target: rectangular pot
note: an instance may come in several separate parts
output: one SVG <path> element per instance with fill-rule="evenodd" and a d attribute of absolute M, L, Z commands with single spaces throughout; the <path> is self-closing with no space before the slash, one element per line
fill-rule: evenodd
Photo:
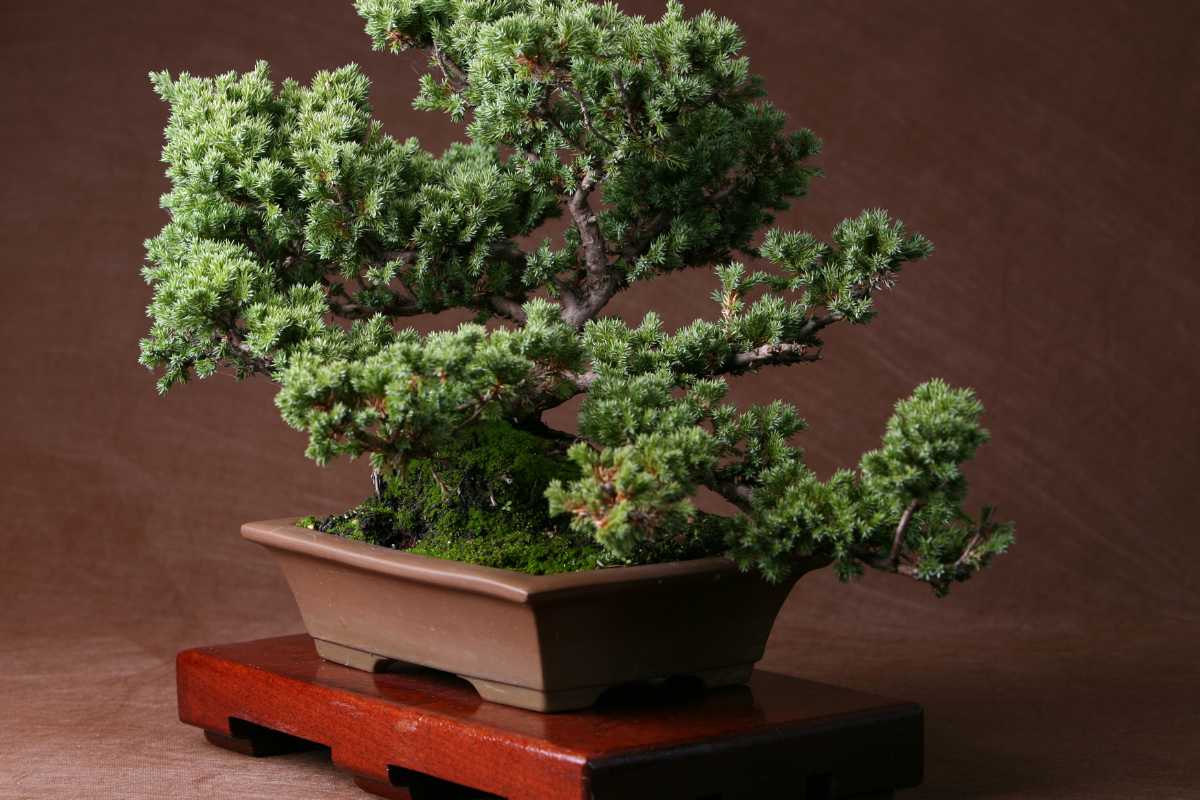
<path fill-rule="evenodd" d="M 471 682 L 484 699 L 538 711 L 558 711 L 590 706 L 606 688 L 630 682 L 693 674 L 711 686 L 744 683 L 762 654 L 776 615 L 799 575 L 775 585 L 739 570 L 729 559 L 715 558 L 544 575 L 533 575 L 418 555 L 297 527 L 293 518 L 244 524 L 241 535 L 267 548 L 277 560 L 293 592 L 308 631 L 323 658 L 370 671 L 396 660 L 451 672 Z"/>

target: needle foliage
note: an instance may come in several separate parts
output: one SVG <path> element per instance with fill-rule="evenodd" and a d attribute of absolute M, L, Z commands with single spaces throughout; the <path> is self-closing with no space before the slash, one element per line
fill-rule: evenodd
<path fill-rule="evenodd" d="M 776 213 L 807 192 L 820 142 L 810 130 L 790 126 L 750 69 L 737 26 L 708 12 L 690 16 L 674 1 L 657 20 L 627 15 L 616 4 L 577 0 L 357 0 L 373 47 L 394 53 L 417 47 L 430 55 L 413 104 L 464 123 L 467 141 L 436 154 L 387 134 L 371 113 L 368 79 L 354 64 L 318 74 L 307 84 L 274 81 L 266 64 L 209 78 L 153 73 L 153 88 L 171 108 L 163 156 L 172 187 L 161 201 L 171 220 L 147 245 L 146 280 L 154 291 L 140 361 L 158 372 L 159 391 L 222 371 L 277 381 L 277 406 L 288 424 L 307 433 L 311 458 L 370 457 L 378 495 L 353 515 L 322 523 L 329 529 L 434 552 L 537 571 L 723 553 L 777 581 L 802 560 L 832 563 L 847 578 L 868 566 L 909 575 L 941 592 L 984 566 L 1012 541 L 1011 525 L 965 511 L 962 466 L 986 439 L 975 394 L 931 380 L 898 404 L 879 448 L 824 481 L 806 467 L 793 439 L 805 427 L 795 408 L 782 400 L 740 410 L 724 400 L 730 376 L 816 361 L 827 326 L 872 322 L 876 296 L 933 246 L 880 209 L 841 222 L 828 237 L 771 228 Z M 652 310 L 635 326 L 602 312 L 616 293 L 669 272 L 697 268 L 716 270 L 713 314 L 669 331 Z M 403 319 L 457 308 L 471 310 L 474 322 L 421 335 Z M 578 436 L 548 430 L 541 415 L 582 393 Z M 738 510 L 730 517 L 700 513 L 691 500 L 702 487 L 717 492 Z M 553 463 L 514 472 L 515 458 L 499 458 L 517 437 L 533 437 L 521 450 Z M 523 559 L 512 550 L 523 535 L 547 556 Z"/>

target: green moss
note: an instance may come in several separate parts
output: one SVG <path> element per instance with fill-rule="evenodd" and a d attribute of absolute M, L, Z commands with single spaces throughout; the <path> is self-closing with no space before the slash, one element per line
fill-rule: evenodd
<path fill-rule="evenodd" d="M 603 552 L 599 545 L 570 530 L 565 518 L 551 518 L 544 492 L 552 479 L 574 480 L 578 469 L 564 457 L 560 442 L 500 423 L 485 423 L 468 428 L 435 458 L 410 460 L 404 472 L 384 477 L 380 493 L 345 513 L 325 518 L 307 518 L 298 524 L 353 539 L 437 557 L 540 574 L 595 568 Z"/>
<path fill-rule="evenodd" d="M 578 469 L 564 457 L 559 442 L 499 423 L 475 425 L 457 437 L 453 446 L 440 452 L 437 459 L 410 460 L 404 472 L 385 478 L 382 498 L 397 511 L 396 527 L 423 537 L 430 535 L 459 538 L 465 535 L 475 538 L 519 532 L 530 533 L 565 530 L 565 520 L 551 519 L 544 493 L 552 479 L 574 480 Z"/>
<path fill-rule="evenodd" d="M 597 543 L 581 541 L 574 533 L 551 532 L 537 533 L 512 531 L 477 537 L 458 537 L 439 534 L 425 537 L 409 550 L 414 553 L 487 566 L 514 570 L 532 574 L 547 574 L 592 569 L 602 564 L 603 550 Z"/>
<path fill-rule="evenodd" d="M 630 559 L 616 562 L 598 543 L 570 529 L 566 516 L 550 517 L 545 491 L 552 479 L 571 481 L 578 477 L 577 467 L 564 457 L 560 442 L 500 423 L 486 423 L 469 428 L 435 458 L 411 460 L 404 472 L 383 478 L 380 493 L 347 512 L 323 518 L 307 517 L 297 522 L 301 526 L 419 554 L 536 574 L 545 574 L 588 569 L 614 563 L 647 563 L 700 557 L 720 552 L 722 539 L 711 525 L 697 524 L 695 534 L 642 544 Z"/>

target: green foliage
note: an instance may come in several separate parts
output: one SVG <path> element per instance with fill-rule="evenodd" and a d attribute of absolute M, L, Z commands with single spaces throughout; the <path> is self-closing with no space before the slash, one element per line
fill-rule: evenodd
<path fill-rule="evenodd" d="M 411 460 L 403 472 L 384 477 L 381 496 L 396 507 L 397 529 L 414 535 L 437 534 L 448 536 L 486 537 L 493 532 L 516 531 L 528 533 L 541 533 L 563 527 L 560 521 L 551 521 L 543 495 L 547 484 L 554 479 L 572 480 L 577 473 L 561 453 L 561 444 L 515 428 L 503 422 L 477 424 L 458 433 L 436 457 Z"/>
<path fill-rule="evenodd" d="M 456 330 L 421 335 L 410 329 L 379 337 L 391 339 L 369 355 L 351 353 L 341 358 L 318 352 L 301 352 L 280 372 L 281 389 L 275 401 L 287 423 L 310 434 L 308 455 L 320 463 L 340 454 L 355 457 L 369 451 L 377 470 L 386 470 L 415 457 L 432 454 L 451 446 L 474 422 L 529 417 L 530 404 L 543 394 L 566 399 L 569 390 L 561 388 L 563 372 L 578 365 L 581 354 L 576 339 L 545 301 L 534 300 L 526 305 L 527 324 L 520 329 L 488 331 L 478 324 L 464 324 Z"/>
<path fill-rule="evenodd" d="M 411 459 L 403 472 L 382 477 L 379 494 L 349 512 L 321 520 L 305 519 L 307 526 L 383 546 L 405 548 L 418 553 L 541 574 L 596 567 L 604 553 L 591 538 L 567 531 L 563 521 L 551 519 L 543 494 L 553 479 L 572 480 L 578 473 L 561 454 L 561 443 L 500 423 L 480 423 L 460 431 L 436 457 Z"/>
<path fill-rule="evenodd" d="M 1013 538 L 1011 523 L 996 523 L 988 506 L 974 520 L 961 509 L 968 488 L 960 467 L 988 437 L 979 423 L 983 408 L 969 389 L 954 389 L 936 380 L 918 386 L 910 398 L 900 401 L 886 427 L 881 448 L 863 455 L 857 471 L 841 470 L 823 483 L 793 453 L 760 473 L 760 483 L 747 514 L 747 524 L 738 534 L 730 551 L 738 561 L 771 576 L 784 575 L 796 554 L 828 556 L 843 577 L 859 574 L 863 565 L 900 572 L 931 584 L 942 595 L 952 582 L 965 580 L 1009 547 Z"/>
<path fill-rule="evenodd" d="M 470 117 L 468 132 L 474 141 L 514 148 L 519 168 L 551 186 L 576 186 L 581 168 L 605 176 L 605 208 L 600 214 L 600 226 L 609 240 L 653 238 L 653 245 L 628 251 L 615 266 L 632 277 L 719 259 L 748 244 L 752 235 L 792 198 L 803 193 L 816 170 L 800 163 L 819 150 L 819 140 L 808 130 L 785 134 L 785 116 L 765 101 L 760 81 L 751 74 L 736 25 L 707 11 L 688 20 L 680 3 L 669 3 L 660 21 L 625 15 L 616 4 L 574 0 L 537 0 L 502 2 L 422 0 L 360 0 L 356 4 L 376 48 L 394 52 L 410 47 L 433 48 L 435 75 L 425 76 L 415 106 L 445 111 L 458 121 Z"/>
<path fill-rule="evenodd" d="M 1011 542 L 1011 528 L 988 511 L 967 517 L 961 466 L 986 439 L 974 394 L 932 381 L 899 404 L 879 448 L 823 482 L 807 468 L 793 440 L 805 425 L 795 408 L 781 401 L 739 410 L 725 401 L 727 375 L 819 360 L 826 326 L 873 320 L 876 296 L 933 246 L 879 209 L 846 220 L 824 241 L 809 233 L 769 229 L 774 215 L 807 192 L 820 142 L 810 130 L 790 127 L 750 69 L 736 25 L 707 11 L 690 17 L 676 1 L 653 21 L 592 0 L 357 0 L 371 42 L 382 51 L 422 48 L 431 56 L 413 104 L 465 124 L 470 141 L 437 154 L 387 135 L 371 114 L 368 80 L 355 65 L 316 74 L 308 85 L 272 82 L 267 65 L 210 78 L 153 74 L 153 87 L 171 108 L 163 155 L 172 189 L 161 200 L 172 219 L 147 245 L 146 279 L 154 291 L 141 363 L 160 371 L 159 390 L 224 370 L 238 377 L 265 374 L 280 384 L 276 402 L 287 423 L 308 434 L 312 459 L 369 456 L 383 491 L 350 513 L 319 522 L 323 529 L 442 556 L 538 572 L 729 553 L 746 567 L 778 580 L 800 561 L 833 563 L 845 578 L 871 566 L 927 581 L 939 593 L 978 570 Z M 670 332 L 653 311 L 634 327 L 600 312 L 615 295 L 635 282 L 694 266 L 716 269 L 713 314 Z M 404 325 L 403 317 L 469 308 L 475 321 L 426 335 Z M 541 414 L 584 393 L 576 437 L 547 432 Z M 714 490 L 737 508 L 734 516 L 701 514 L 691 500 L 701 489 Z M 568 224 L 558 237 L 545 236 L 544 223 L 564 215 Z"/>
<path fill-rule="evenodd" d="M 604 379 L 594 386 L 581 413 L 581 433 L 588 440 L 574 444 L 568 454 L 581 470 L 582 477 L 568 486 L 557 480 L 547 493 L 552 511 L 572 513 L 576 530 L 593 533 L 598 540 L 617 556 L 628 557 L 642 541 L 684 535 L 695 520 L 695 511 L 690 499 L 696 488 L 695 476 L 713 468 L 717 454 L 709 435 L 698 423 L 705 417 L 703 405 L 689 398 L 677 403 L 671 394 L 672 376 L 664 371 L 623 379 Z"/>

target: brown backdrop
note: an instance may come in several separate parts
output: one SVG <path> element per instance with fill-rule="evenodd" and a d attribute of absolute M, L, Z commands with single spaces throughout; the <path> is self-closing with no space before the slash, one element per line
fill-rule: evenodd
<path fill-rule="evenodd" d="M 978 387 L 994 437 L 973 466 L 974 494 L 1019 522 L 1019 545 L 988 572 L 939 603 L 919 586 L 879 574 L 845 587 L 826 575 L 807 577 L 792 596 L 771 642 L 766 667 L 918 700 L 928 707 L 928 782 L 912 797 L 1197 797 L 1199 593 L 1194 575 L 1200 552 L 1193 508 L 1200 457 L 1198 334 L 1200 4 L 1186 3 L 839 0 L 717 2 L 712 7 L 739 22 L 776 103 L 824 137 L 826 178 L 781 222 L 819 232 L 866 206 L 884 206 L 933 238 L 939 253 L 904 276 L 872 327 L 831 333 L 824 362 L 745 378 L 735 391 L 742 402 L 784 395 L 798 404 L 812 425 L 803 442 L 819 471 L 850 462 L 876 441 L 892 402 L 930 375 Z M 357 797 L 357 789 L 310 756 L 251 763 L 211 748 L 173 719 L 172 656 L 179 647 L 297 630 L 300 623 L 284 584 L 265 557 L 236 536 L 242 521 L 347 507 L 366 492 L 361 464 L 319 469 L 302 457 L 303 439 L 277 419 L 271 385 L 217 378 L 159 397 L 135 357 L 149 291 L 140 281 L 141 243 L 165 221 L 156 199 L 166 186 L 158 156 L 166 114 L 144 77 L 151 68 L 209 74 L 270 59 L 277 78 L 358 61 L 375 80 L 374 105 L 390 131 L 440 147 L 457 133 L 442 118 L 409 109 L 420 59 L 372 54 L 349 2 L 129 0 L 117 3 L 5 3 L 0 24 L 3 304 L 0 509 L 0 797 Z M 674 325 L 709 312 L 710 276 L 698 270 L 623 294 L 614 308 L 632 320 L 653 302 Z M 657 14 L 658 3 L 624 1 L 628 9 Z"/>

